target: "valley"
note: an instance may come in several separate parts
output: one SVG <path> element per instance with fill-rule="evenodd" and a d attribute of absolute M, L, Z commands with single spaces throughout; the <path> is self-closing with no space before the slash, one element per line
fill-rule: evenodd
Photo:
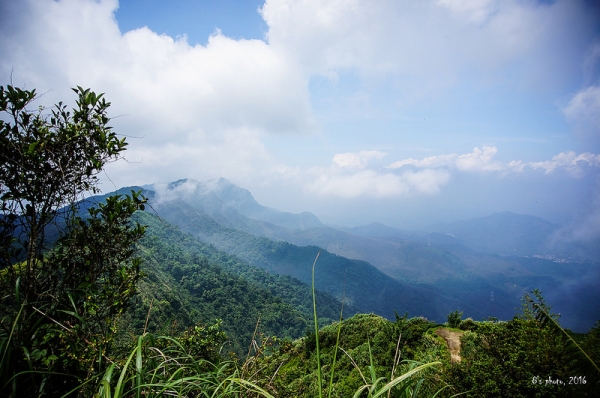
<path fill-rule="evenodd" d="M 381 225 L 339 229 L 324 225 L 311 213 L 292 214 L 265 207 L 256 202 L 250 192 L 222 178 L 205 182 L 184 179 L 173 183 L 144 186 L 144 193 L 150 200 L 150 212 L 175 225 L 198 240 L 273 275 L 286 275 L 307 285 L 311 284 L 311 267 L 316 254 L 322 250 L 316 269 L 316 288 L 344 302 L 356 311 L 378 314 L 392 320 L 395 313 L 422 316 L 442 323 L 450 311 L 457 310 L 474 319 L 511 319 L 523 294 L 539 288 L 556 312 L 560 313 L 562 326 L 581 332 L 587 331 L 600 316 L 600 296 L 596 288 L 600 283 L 600 267 L 588 250 L 586 256 L 564 259 L 565 245 L 554 251 L 548 242 L 559 227 L 534 217 L 503 213 L 449 225 L 438 225 L 426 230 L 407 231 Z M 562 261 L 551 261 L 552 256 L 561 256 Z"/>

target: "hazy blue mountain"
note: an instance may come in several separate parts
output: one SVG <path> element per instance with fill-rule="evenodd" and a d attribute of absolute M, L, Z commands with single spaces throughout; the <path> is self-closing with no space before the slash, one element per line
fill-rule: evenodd
<path fill-rule="evenodd" d="M 580 297 L 600 303 L 600 295 L 594 287 L 600 285 L 600 270 L 597 264 L 579 262 L 559 263 L 549 258 L 532 258 L 533 254 L 543 254 L 544 241 L 559 228 L 538 218 L 507 213 L 448 225 L 437 226 L 429 231 L 414 233 L 378 224 L 341 230 L 326 226 L 309 216 L 309 222 L 302 222 L 302 215 L 279 212 L 259 205 L 249 192 L 224 179 L 202 183 L 191 180 L 182 180 L 169 184 L 154 184 L 146 193 L 151 199 L 151 206 L 160 216 L 201 240 L 273 273 L 291 276 L 310 284 L 310 267 L 319 247 L 324 249 L 317 267 L 317 287 L 341 299 L 346 279 L 346 301 L 354 304 L 360 311 L 373 312 L 389 317 L 396 311 L 425 316 L 442 321 L 448 312 L 458 309 L 477 319 L 493 316 L 501 318 L 511 318 L 524 293 L 535 288 L 541 289 L 557 311 L 561 312 L 566 326 L 585 332 L 600 316 L 600 306 L 581 305 Z"/>
<path fill-rule="evenodd" d="M 385 225 L 377 222 L 363 226 L 351 227 L 335 227 L 339 230 L 355 235 L 364 237 L 385 238 L 400 238 L 404 239 L 414 237 L 416 233 L 407 230 L 403 230 Z"/>
<path fill-rule="evenodd" d="M 455 222 L 450 224 L 431 226 L 432 231 L 449 235 L 455 238 L 461 243 L 477 251 L 503 255 L 528 256 L 552 252 L 551 239 L 560 227 L 537 217 L 506 212 L 502 212 L 485 217 Z"/>
<path fill-rule="evenodd" d="M 315 285 L 319 289 L 347 302 L 362 312 L 373 312 L 392 319 L 395 311 L 402 314 L 406 312 L 414 316 L 422 315 L 431 319 L 444 320 L 446 315 L 459 304 L 456 299 L 443 297 L 429 287 L 406 283 L 390 277 L 367 262 L 345 258 L 323 250 L 317 263 Z M 160 207 L 159 216 L 178 226 L 183 230 L 227 253 L 232 254 L 272 273 L 292 276 L 307 284 L 311 284 L 311 273 L 313 261 L 321 248 L 314 246 L 298 246 L 281 240 L 275 241 L 243 231 L 224 226 L 207 214 L 182 201 L 174 200 Z M 480 317 L 485 315 L 473 306 L 473 316 Z"/>

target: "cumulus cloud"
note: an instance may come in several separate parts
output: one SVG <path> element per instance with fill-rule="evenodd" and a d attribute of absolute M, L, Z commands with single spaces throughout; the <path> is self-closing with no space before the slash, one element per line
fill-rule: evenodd
<path fill-rule="evenodd" d="M 370 197 L 374 198 L 397 197 L 408 195 L 431 195 L 439 192 L 440 188 L 448 183 L 450 178 L 450 173 L 445 170 L 428 169 L 416 171 L 410 170 L 399 173 L 392 172 L 369 167 L 369 160 L 374 159 L 383 159 L 387 154 L 376 150 L 338 154 L 334 155 L 331 167 L 327 168 L 318 167 L 308 170 L 304 176 L 304 184 L 308 192 L 326 196 L 345 198 Z"/>
<path fill-rule="evenodd" d="M 351 153 L 335 154 L 330 167 L 316 167 L 303 172 L 295 170 L 294 178 L 305 187 L 306 192 L 324 197 L 351 199 L 363 197 L 370 198 L 394 198 L 438 195 L 447 186 L 458 173 L 474 176 L 497 174 L 500 178 L 509 174 L 522 174 L 527 170 L 534 172 L 538 170 L 543 171 L 546 175 L 559 172 L 569 178 L 582 176 L 589 167 L 597 171 L 600 167 L 600 155 L 588 153 L 563 152 L 546 161 L 534 162 L 525 162 L 521 160 L 502 162 L 495 159 L 498 149 L 494 146 L 485 146 L 481 148 L 475 147 L 472 152 L 461 154 L 445 154 L 418 159 L 410 158 L 397 161 L 384 168 L 369 164 L 370 159 L 382 159 L 387 155 L 379 151 L 362 151 Z"/>
<path fill-rule="evenodd" d="M 116 131 L 130 137 L 129 164 L 113 164 L 106 170 L 116 172 L 110 175 L 117 186 L 129 183 L 192 175 L 197 178 L 240 175 L 272 166 L 263 144 L 265 134 L 311 134 L 319 130 L 311 108 L 306 76 L 298 67 L 274 51 L 273 47 L 260 40 L 236 40 L 226 37 L 218 30 L 210 36 L 206 45 L 189 45 L 185 37 L 174 38 L 157 34 L 145 27 L 127 32 L 120 32 L 114 14 L 118 4 L 116 0 L 91 1 L 87 0 L 25 0 L 17 2 L 2 2 L 2 23 L 0 27 L 0 72 L 7 78 L 12 75 L 14 84 L 34 87 L 41 93 L 45 93 L 40 101 L 47 105 L 73 98 L 69 88 L 79 85 L 104 93 L 112 105 L 110 114 L 116 117 L 110 122 Z"/>
<path fill-rule="evenodd" d="M 456 167 L 461 171 L 497 171 L 503 168 L 502 164 L 498 162 L 494 162 L 493 159 L 497 152 L 497 147 L 484 146 L 482 149 L 475 147 L 472 153 L 465 154 L 457 156 Z"/>
<path fill-rule="evenodd" d="M 497 152 L 497 148 L 493 146 L 484 146 L 481 148 L 475 147 L 471 153 L 461 154 L 446 154 L 428 157 L 420 160 L 411 158 L 397 161 L 386 167 L 390 169 L 398 169 L 407 165 L 411 165 L 420 168 L 431 168 L 450 167 L 455 168 L 461 171 L 471 172 L 494 171 L 499 171 L 506 167 L 493 159 Z"/>
<path fill-rule="evenodd" d="M 109 93 L 117 112 L 132 116 L 136 126 L 140 124 L 150 131 L 145 135 L 154 138 L 168 139 L 178 132 L 200 127 L 209 133 L 217 128 L 256 128 L 272 133 L 309 131 L 314 128 L 305 77 L 262 40 L 235 40 L 225 37 L 218 30 L 210 37 L 206 46 L 190 46 L 184 36 L 176 39 L 163 35 L 158 35 L 145 27 L 121 34 L 113 15 L 117 6 L 117 1 L 79 1 L 25 0 L 18 14 L 12 16 L 22 21 L 22 28 L 14 31 L 2 30 L 5 57 L 0 61 L 4 73 L 14 68 L 14 75 L 18 80 L 24 75 L 41 89 L 55 89 L 63 86 L 84 85 Z"/>
<path fill-rule="evenodd" d="M 542 169 L 548 174 L 552 173 L 558 170 L 565 170 L 573 175 L 577 175 L 581 174 L 583 167 L 587 166 L 594 167 L 600 167 L 600 155 L 596 155 L 591 153 L 576 154 L 573 150 L 568 152 L 563 152 L 555 156 L 550 161 L 534 162 L 529 163 L 529 166 L 535 169 Z"/>
<path fill-rule="evenodd" d="M 395 169 L 400 168 L 407 165 L 412 165 L 419 168 L 434 168 L 448 166 L 452 165 L 456 160 L 458 156 L 457 154 L 450 154 L 446 155 L 432 156 L 419 160 L 419 159 L 410 158 L 394 162 L 386 168 Z"/>
<path fill-rule="evenodd" d="M 481 148 L 475 147 L 472 152 L 464 154 L 445 154 L 423 158 L 422 160 L 410 158 L 397 161 L 386 167 L 389 169 L 399 169 L 405 166 L 412 166 L 418 168 L 429 168 L 434 169 L 438 168 L 453 169 L 462 172 L 523 172 L 525 168 L 544 170 L 548 174 L 552 173 L 558 170 L 563 170 L 573 175 L 577 175 L 582 172 L 582 168 L 586 166 L 593 167 L 600 167 L 600 155 L 593 154 L 589 152 L 578 154 L 572 151 L 567 152 L 563 152 L 555 156 L 551 160 L 536 162 L 524 162 L 520 160 L 515 160 L 504 163 L 493 159 L 499 150 L 494 146 L 484 146 Z"/>
<path fill-rule="evenodd" d="M 578 68 L 578 57 L 568 56 L 580 50 L 580 33 L 571 29 L 575 24 L 587 29 L 594 21 L 579 3 L 562 0 L 543 5 L 536 2 L 486 0 L 482 1 L 458 0 L 400 1 L 385 0 L 376 2 L 359 0 L 346 1 L 334 0 L 267 0 L 261 10 L 264 19 L 269 27 L 268 42 L 298 62 L 309 73 L 336 77 L 341 70 L 354 69 L 364 76 L 393 76 L 401 87 L 417 95 L 427 91 L 436 91 L 456 84 L 466 72 L 469 78 L 521 85 L 562 85 L 565 80 L 564 70 Z M 562 50 L 557 51 L 557 42 Z"/>

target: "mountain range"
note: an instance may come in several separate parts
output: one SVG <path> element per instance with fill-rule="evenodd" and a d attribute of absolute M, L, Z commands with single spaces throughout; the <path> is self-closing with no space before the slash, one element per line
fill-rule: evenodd
<path fill-rule="evenodd" d="M 514 315 L 524 293 L 539 288 L 547 300 L 561 316 L 561 324 L 574 330 L 587 331 L 600 316 L 600 266 L 592 251 L 570 250 L 564 245 L 551 245 L 561 227 L 535 217 L 505 212 L 482 218 L 435 226 L 419 231 L 409 231 L 379 224 L 350 228 L 337 228 L 325 225 L 312 213 L 291 214 L 260 205 L 249 191 L 221 178 L 204 182 L 186 179 L 173 182 L 126 188 L 118 192 L 127 192 L 131 189 L 142 189 L 149 200 L 149 211 L 200 241 L 272 274 L 289 276 L 305 284 L 311 284 L 313 262 L 320 252 L 315 269 L 315 287 L 345 303 L 355 311 L 375 313 L 391 319 L 395 313 L 423 316 L 443 323 L 448 312 L 462 310 L 465 317 L 510 319 Z M 579 257 L 567 257 L 568 253 L 579 253 Z"/>

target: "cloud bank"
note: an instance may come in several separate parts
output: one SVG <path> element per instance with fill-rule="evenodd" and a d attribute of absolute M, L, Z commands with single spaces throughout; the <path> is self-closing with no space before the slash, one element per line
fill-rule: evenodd
<path fill-rule="evenodd" d="M 268 205 L 291 211 L 318 210 L 321 203 L 360 200 L 421 198 L 445 200 L 448 191 L 479 192 L 482 181 L 504 187 L 504 194 L 530 200 L 532 186 L 547 194 L 560 182 L 580 181 L 575 190 L 578 194 L 598 180 L 600 106 L 600 19 L 597 7 L 583 0 L 506 0 L 464 1 L 268 0 L 258 9 L 268 29 L 264 40 L 232 39 L 216 29 L 203 45 L 190 45 L 185 36 L 173 38 L 143 27 L 125 32 L 119 30 L 117 0 L 26 0 L 0 1 L 0 72 L 4 81 L 39 90 L 43 105 L 73 99 L 69 88 L 78 85 L 104 93 L 112 104 L 113 128 L 129 138 L 128 161 L 109 165 L 103 189 L 190 177 L 202 180 L 223 176 L 255 192 Z M 526 181 L 527 189 L 505 188 L 507 181 Z M 570 202 L 566 199 L 551 206 L 575 206 L 575 192 Z M 502 201 L 497 193 L 481 201 Z"/>
<path fill-rule="evenodd" d="M 375 150 L 338 154 L 334 155 L 331 167 L 311 169 L 306 175 L 310 192 L 325 195 L 344 198 L 350 198 L 362 196 L 379 197 L 398 197 L 417 194 L 431 195 L 439 193 L 443 187 L 449 183 L 454 174 L 476 174 L 483 175 L 493 173 L 500 178 L 536 171 L 543 171 L 543 174 L 561 173 L 570 178 L 582 177 L 584 175 L 597 175 L 600 170 L 600 155 L 588 153 L 563 152 L 546 161 L 534 162 L 525 162 L 518 160 L 503 162 L 494 159 L 499 150 L 494 146 L 484 146 L 480 148 L 476 147 L 469 153 L 459 154 L 453 153 L 427 157 L 420 159 L 409 158 L 400 160 L 383 167 L 368 167 L 372 159 L 382 160 L 388 154 Z"/>

